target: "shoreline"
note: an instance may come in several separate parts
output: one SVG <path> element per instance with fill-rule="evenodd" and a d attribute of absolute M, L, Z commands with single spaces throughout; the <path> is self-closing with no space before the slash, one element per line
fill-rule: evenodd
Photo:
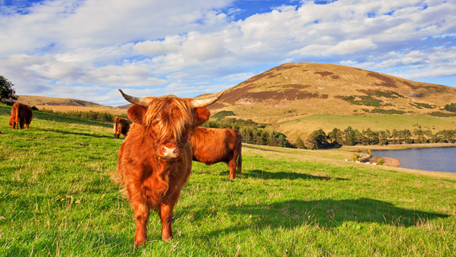
<path fill-rule="evenodd" d="M 402 149 L 419 148 L 423 148 L 444 147 L 456 147 L 456 143 L 425 143 L 423 144 L 400 144 L 378 145 L 367 145 L 343 146 L 339 149 L 362 149 L 381 150 L 393 150 Z"/>
<path fill-rule="evenodd" d="M 342 146 L 341 149 L 344 150 L 348 150 L 349 152 L 353 152 L 353 150 L 361 149 L 382 150 L 399 150 L 415 148 L 427 148 L 450 147 L 456 147 L 456 143 L 427 143 L 423 144 L 400 144 L 378 145 L 369 145 L 365 146 L 363 145 L 357 146 L 359 145 L 353 146 Z M 385 166 L 395 167 L 399 167 L 401 164 L 400 160 L 398 159 L 388 157 L 376 156 L 383 159 Z"/>

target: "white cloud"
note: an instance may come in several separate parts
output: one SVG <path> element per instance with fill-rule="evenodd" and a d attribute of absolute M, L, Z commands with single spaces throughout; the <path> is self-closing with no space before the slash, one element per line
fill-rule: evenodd
<path fill-rule="evenodd" d="M 137 65 L 132 65 L 118 66 L 110 65 L 105 67 L 95 68 L 85 74 L 81 81 L 88 84 L 96 84 L 108 86 L 121 86 L 125 87 L 142 86 L 156 86 L 165 84 L 167 81 L 165 80 L 151 77 L 151 74 L 148 67 L 144 65 L 136 66 Z"/>
<path fill-rule="evenodd" d="M 199 61 L 205 61 L 211 59 L 220 57 L 223 53 L 224 49 L 223 48 L 221 39 L 210 35 L 191 35 L 182 45 L 182 52 L 185 59 L 190 61 L 194 60 Z"/>
<path fill-rule="evenodd" d="M 42 2 L 27 9 L 23 14 L 19 14 L 12 8 L 4 9 L 0 16 L 0 74 L 5 76 L 16 84 L 18 94 L 66 94 L 60 87 L 69 89 L 73 86 L 94 87 L 107 104 L 114 95 L 107 94 L 119 86 L 146 93 L 150 90 L 156 93 L 176 92 L 185 95 L 219 91 L 216 86 L 225 87 L 238 83 L 258 73 L 287 61 L 302 62 L 327 62 L 351 65 L 381 72 L 417 78 L 434 74 L 453 74 L 456 61 L 455 52 L 456 3 L 452 1 L 428 0 L 382 1 L 358 0 L 341 0 L 319 6 L 312 1 L 302 1 L 297 9 L 296 2 L 287 2 L 290 6 L 285 5 L 237 21 L 232 18 L 243 11 L 232 0 L 158 1 L 139 0 L 131 2 L 120 0 L 55 0 Z"/>
<path fill-rule="evenodd" d="M 287 55 L 311 55 L 316 56 L 336 54 L 340 55 L 349 54 L 360 51 L 371 49 L 376 49 L 377 45 L 373 43 L 371 39 L 365 38 L 360 39 L 352 40 L 347 40 L 340 42 L 335 45 L 310 45 L 298 50 L 292 51 Z"/>
<path fill-rule="evenodd" d="M 161 55 L 166 54 L 172 52 L 176 52 L 180 50 L 180 45 L 182 42 L 182 37 L 178 37 L 174 36 L 175 37 L 166 38 L 166 39 L 162 41 L 156 40 L 158 41 L 149 41 L 149 40 L 137 43 L 133 47 L 134 50 L 141 54 L 152 55 Z"/>

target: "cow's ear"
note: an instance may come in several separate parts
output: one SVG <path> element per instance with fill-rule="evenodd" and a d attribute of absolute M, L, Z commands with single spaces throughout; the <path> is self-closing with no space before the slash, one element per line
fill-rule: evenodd
<path fill-rule="evenodd" d="M 195 108 L 193 112 L 194 118 L 194 123 L 195 127 L 201 126 L 203 124 L 208 120 L 210 116 L 210 112 L 207 108 L 203 107 L 197 107 L 199 108 Z"/>
<path fill-rule="evenodd" d="M 135 123 L 142 125 L 144 125 L 143 122 L 143 117 L 145 116 L 146 112 L 147 111 L 145 107 L 138 105 L 134 105 L 128 109 L 128 117 Z"/>

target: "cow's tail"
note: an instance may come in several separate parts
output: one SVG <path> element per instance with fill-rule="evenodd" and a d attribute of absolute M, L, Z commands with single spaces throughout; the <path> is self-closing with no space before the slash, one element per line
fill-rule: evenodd
<path fill-rule="evenodd" d="M 241 151 L 240 151 L 236 161 L 236 173 L 240 174 L 241 172 L 242 174 L 242 155 Z"/>
<path fill-rule="evenodd" d="M 237 150 L 236 167 L 236 173 L 240 174 L 241 172 L 242 174 L 242 140 L 240 135 L 240 133 L 238 137 L 237 148 L 236 146 Z"/>

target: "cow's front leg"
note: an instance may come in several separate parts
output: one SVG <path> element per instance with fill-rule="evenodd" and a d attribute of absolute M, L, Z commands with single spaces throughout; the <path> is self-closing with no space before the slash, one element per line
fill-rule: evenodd
<path fill-rule="evenodd" d="M 150 210 L 145 203 L 138 203 L 133 206 L 134 210 L 134 214 L 136 225 L 136 230 L 134 242 L 135 246 L 139 246 L 144 245 L 147 239 L 147 227 L 146 229 L 148 218 L 149 218 Z"/>
<path fill-rule="evenodd" d="M 159 215 L 162 223 L 162 233 L 161 233 L 163 241 L 167 241 L 171 239 L 172 239 L 173 235 L 172 230 L 172 225 L 173 205 L 162 204 L 160 207 L 159 211 Z"/>

